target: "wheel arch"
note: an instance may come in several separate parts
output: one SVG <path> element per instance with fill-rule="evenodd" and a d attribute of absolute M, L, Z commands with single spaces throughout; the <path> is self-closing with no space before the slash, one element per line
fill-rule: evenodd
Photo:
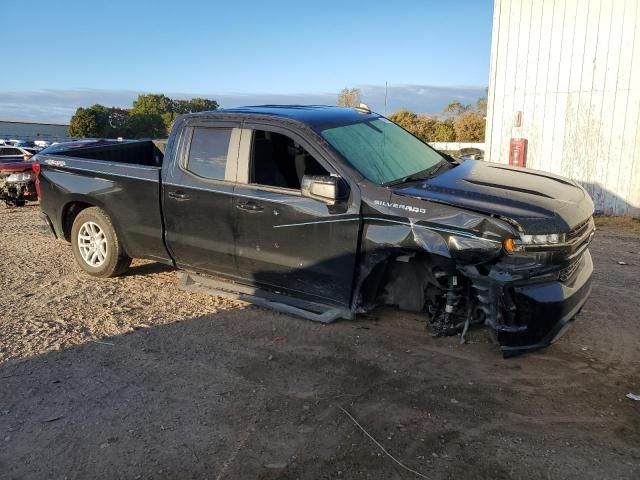
<path fill-rule="evenodd" d="M 354 308 L 360 311 L 367 311 L 380 304 L 387 303 L 399 305 L 402 310 L 420 311 L 424 305 L 424 287 L 429 283 L 435 286 L 440 286 L 438 280 L 432 269 L 436 268 L 451 275 L 455 270 L 455 263 L 451 258 L 418 249 L 398 247 L 370 254 L 363 265 L 355 293 Z M 391 294 L 387 302 L 380 303 L 380 295 L 388 289 L 397 291 L 395 295 Z M 392 297 L 399 301 L 391 300 Z"/>
<path fill-rule="evenodd" d="M 71 233 L 74 222 L 79 213 L 88 208 L 97 207 L 104 211 L 109 218 L 124 249 L 125 253 L 129 251 L 127 247 L 126 240 L 121 234 L 121 229 L 116 218 L 109 209 L 101 202 L 95 199 L 82 196 L 74 196 L 66 202 L 61 211 L 61 218 L 62 237 L 66 242 L 71 242 Z"/>

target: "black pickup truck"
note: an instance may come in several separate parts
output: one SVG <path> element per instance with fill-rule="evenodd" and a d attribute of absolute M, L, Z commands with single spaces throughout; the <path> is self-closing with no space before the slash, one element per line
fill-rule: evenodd
<path fill-rule="evenodd" d="M 185 115 L 175 122 L 164 153 L 150 140 L 97 146 L 38 156 L 37 180 L 43 217 L 55 236 L 71 243 L 77 263 L 92 276 L 107 277 L 125 273 L 133 257 L 148 258 L 180 268 L 183 284 L 228 293 L 320 321 L 350 318 L 383 303 L 422 313 L 435 334 L 458 334 L 476 323 L 490 327 L 506 356 L 545 347 L 558 338 L 583 306 L 591 290 L 592 262 L 588 247 L 594 233 L 593 204 L 585 190 L 575 182 L 549 173 L 472 160 L 461 160 L 439 153 L 395 124 L 364 107 L 355 109 L 315 106 L 257 106 Z"/>

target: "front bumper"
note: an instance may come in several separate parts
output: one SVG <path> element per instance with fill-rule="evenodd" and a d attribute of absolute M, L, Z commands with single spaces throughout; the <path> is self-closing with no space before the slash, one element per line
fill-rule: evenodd
<path fill-rule="evenodd" d="M 576 262 L 576 266 L 569 277 L 540 283 L 533 280 L 523 283 L 518 283 L 511 286 L 512 290 L 513 302 L 515 306 L 515 325 L 496 329 L 497 337 L 505 357 L 512 356 L 544 348 L 548 346 L 564 334 L 589 297 L 591 290 L 591 279 L 593 271 L 593 263 L 590 253 L 587 248 Z"/>
<path fill-rule="evenodd" d="M 6 204 L 14 206 L 23 206 L 26 201 L 33 201 L 37 200 L 37 195 L 34 182 L 7 182 L 5 179 L 0 189 L 0 200 L 4 201 Z"/>

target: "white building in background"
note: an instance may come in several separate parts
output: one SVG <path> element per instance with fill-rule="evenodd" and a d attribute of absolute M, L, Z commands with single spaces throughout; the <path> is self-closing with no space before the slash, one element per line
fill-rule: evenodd
<path fill-rule="evenodd" d="M 562 175 L 577 180 L 590 192 L 599 212 L 640 217 L 640 0 L 495 0 L 494 9 L 488 105 L 485 159 L 494 162 L 509 163 L 510 139 L 527 139 L 526 166 Z"/>
<path fill-rule="evenodd" d="M 59 141 L 67 139 L 69 124 L 45 123 L 18 121 L 0 120 L 0 139 L 32 140 L 38 140 Z"/>

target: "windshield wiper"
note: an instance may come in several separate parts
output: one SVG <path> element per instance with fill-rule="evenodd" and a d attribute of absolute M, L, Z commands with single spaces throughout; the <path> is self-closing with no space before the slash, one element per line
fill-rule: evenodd
<path fill-rule="evenodd" d="M 453 156 L 443 152 L 439 152 L 447 161 L 455 166 L 457 166 L 461 164 L 460 160 Z"/>
<path fill-rule="evenodd" d="M 385 183 L 384 186 L 393 186 L 405 183 L 412 181 L 421 180 L 425 180 L 431 178 L 436 175 L 441 168 L 446 165 L 451 165 L 447 160 L 441 160 L 440 162 L 433 166 L 421 171 L 412 174 L 390 182 Z"/>

